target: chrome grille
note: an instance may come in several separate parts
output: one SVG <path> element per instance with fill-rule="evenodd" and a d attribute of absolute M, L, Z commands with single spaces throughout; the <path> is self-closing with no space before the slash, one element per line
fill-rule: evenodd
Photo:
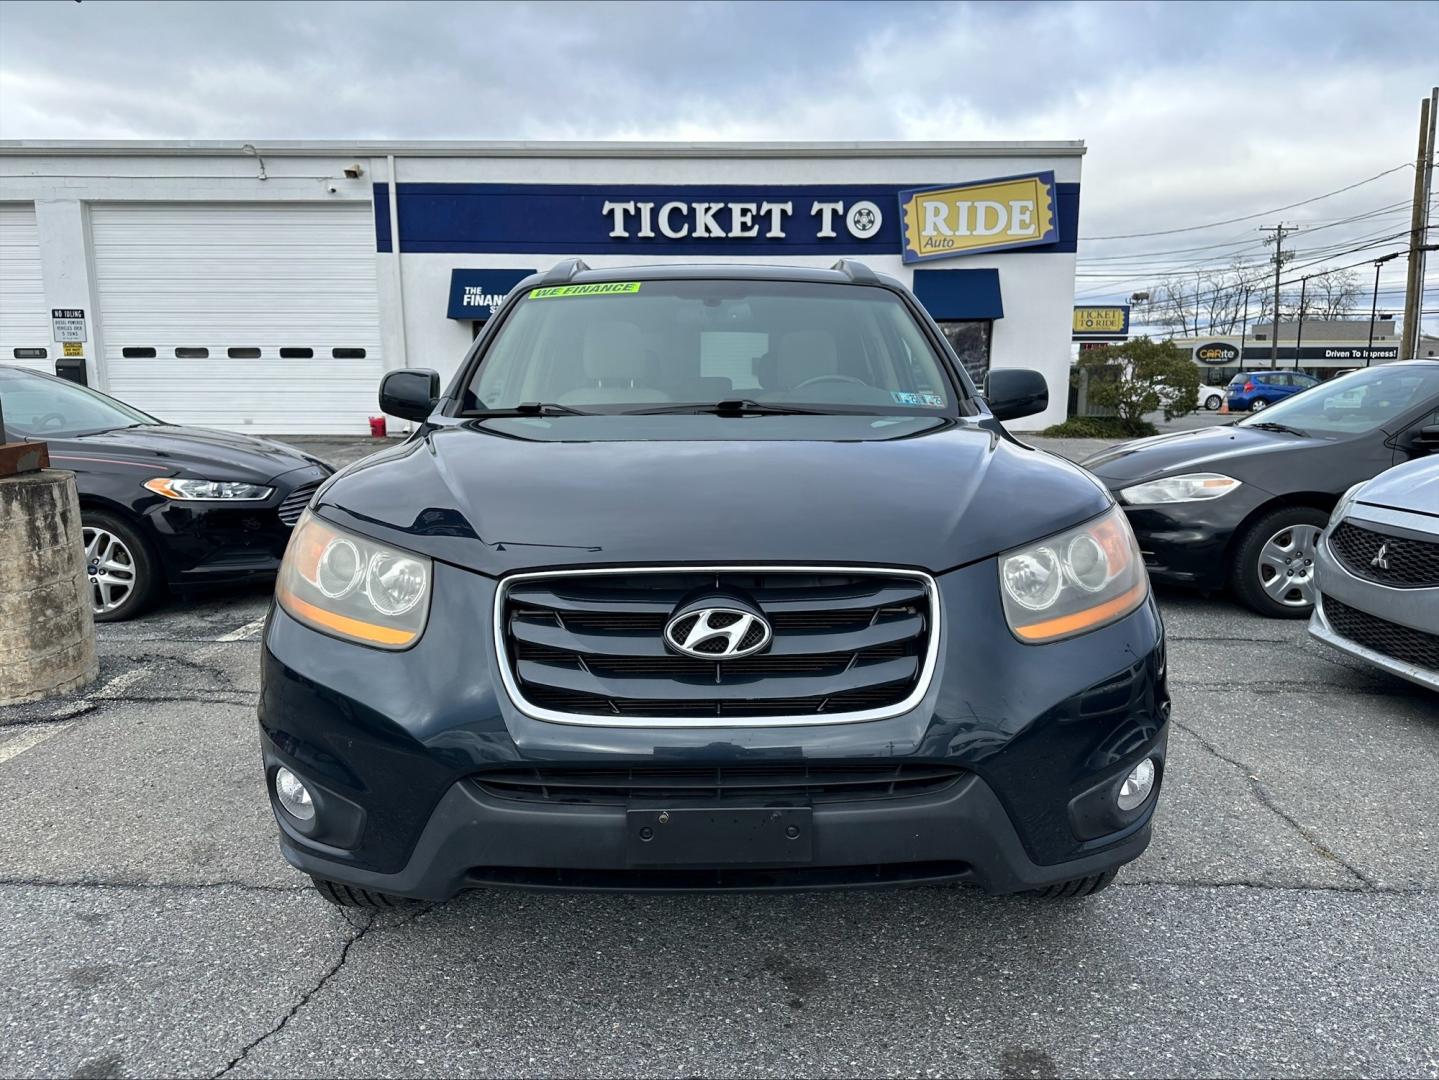
<path fill-rule="evenodd" d="M 1361 527 L 1345 519 L 1332 531 L 1329 543 L 1336 557 L 1356 576 L 1399 588 L 1439 587 L 1439 543 L 1385 533 Z M 1384 551 L 1383 566 L 1372 565 L 1382 546 Z"/>
<path fill-rule="evenodd" d="M 281 502 L 278 508 L 278 515 L 285 524 L 291 526 L 295 525 L 308 505 L 314 493 L 319 486 L 319 482 L 313 482 L 297 488 Z"/>
<path fill-rule="evenodd" d="M 503 582 L 497 598 L 496 629 L 508 691 L 521 709 L 544 720 L 627 726 L 777 725 L 783 723 L 828 723 L 875 719 L 911 708 L 925 690 L 935 662 L 937 602 L 932 578 L 915 572 L 820 568 L 720 568 L 616 571 L 578 571 L 516 576 Z M 685 599 L 712 589 L 753 602 L 771 623 L 774 639 L 759 653 L 739 659 L 715 661 L 678 655 L 664 642 L 663 627 Z"/>

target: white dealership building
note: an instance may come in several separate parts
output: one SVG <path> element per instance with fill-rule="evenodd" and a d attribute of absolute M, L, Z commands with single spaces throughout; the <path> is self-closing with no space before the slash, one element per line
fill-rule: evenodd
<path fill-rule="evenodd" d="M 65 372 L 166 420 L 259 433 L 366 433 L 382 371 L 432 366 L 448 377 L 503 295 L 525 274 L 574 256 L 593 266 L 709 262 L 830 265 L 843 256 L 910 284 L 977 377 L 990 367 L 1036 367 L 1050 380 L 1051 408 L 1023 425 L 1034 429 L 1062 420 L 1066 413 L 1082 142 L 697 144 L 661 143 L 48 142 L 0 141 L 0 362 Z"/>

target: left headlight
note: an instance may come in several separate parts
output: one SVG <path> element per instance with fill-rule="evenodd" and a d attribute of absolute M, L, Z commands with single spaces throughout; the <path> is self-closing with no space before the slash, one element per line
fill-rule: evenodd
<path fill-rule="evenodd" d="M 420 638 L 427 620 L 433 563 L 425 556 L 392 548 L 338 528 L 306 511 L 295 529 L 285 553 L 276 586 L 276 600 L 288 614 L 311 627 L 340 638 L 388 649 L 405 649 Z"/>
<path fill-rule="evenodd" d="M 149 490 L 172 500 L 185 501 L 264 501 L 274 492 L 272 488 L 257 484 L 197 479 L 160 477 L 146 481 L 143 486 Z"/>
<path fill-rule="evenodd" d="M 1124 503 L 1132 505 L 1147 505 L 1214 500 L 1221 497 L 1241 486 L 1241 481 L 1218 473 L 1194 473 L 1159 479 L 1125 488 L 1119 492 L 1119 497 Z"/>
<path fill-rule="evenodd" d="M 1051 642 L 1093 630 L 1126 616 L 1142 604 L 1149 592 L 1149 582 L 1134 535 L 1122 511 L 1117 506 L 1097 519 L 1039 542 L 999 556 L 999 572 L 1005 615 L 1012 632 L 1023 642 L 1034 644 Z"/>

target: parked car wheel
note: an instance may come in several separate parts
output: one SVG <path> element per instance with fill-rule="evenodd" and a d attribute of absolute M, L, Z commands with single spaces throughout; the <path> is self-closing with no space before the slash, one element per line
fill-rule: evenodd
<path fill-rule="evenodd" d="M 1116 878 L 1117 869 L 1112 869 L 1102 873 L 1055 884 L 1043 889 L 1033 891 L 1031 895 L 1041 899 L 1068 899 L 1089 896 L 1108 888 Z"/>
<path fill-rule="evenodd" d="M 1215 411 L 1219 409 L 1224 401 L 1220 394 L 1212 394 L 1207 396 L 1204 402 L 1205 409 L 1209 411 Z"/>
<path fill-rule="evenodd" d="M 1268 403 L 1262 399 L 1256 398 L 1252 403 L 1250 407 L 1252 411 L 1257 412 L 1266 408 Z"/>
<path fill-rule="evenodd" d="M 122 621 L 134 617 L 149 605 L 156 590 L 158 579 L 156 564 L 146 543 L 134 527 L 118 516 L 100 511 L 84 511 L 82 515 L 82 532 L 86 564 L 85 571 L 91 587 L 92 608 L 96 622 Z"/>
<path fill-rule="evenodd" d="M 1313 610 L 1315 593 L 1314 568 L 1317 547 L 1329 516 L 1322 511 L 1307 507 L 1284 507 L 1264 515 L 1246 530 L 1237 546 L 1231 571 L 1231 581 L 1240 599 L 1258 613 L 1275 618 L 1307 618 Z"/>
<path fill-rule="evenodd" d="M 409 906 L 413 902 L 384 893 L 347 885 L 312 876 L 311 880 L 319 894 L 331 904 L 342 907 L 353 907 L 373 909 L 395 909 Z"/>

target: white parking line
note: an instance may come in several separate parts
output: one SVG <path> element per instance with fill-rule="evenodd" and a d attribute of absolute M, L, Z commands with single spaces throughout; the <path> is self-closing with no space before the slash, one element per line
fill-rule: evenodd
<path fill-rule="evenodd" d="M 0 765 L 31 749 L 67 729 L 70 725 L 66 723 L 58 723 L 49 726 L 22 733 L 0 742 Z"/>
<path fill-rule="evenodd" d="M 254 636 L 262 629 L 266 618 L 262 616 L 231 631 L 216 638 L 215 642 L 230 642 L 244 640 Z"/>

